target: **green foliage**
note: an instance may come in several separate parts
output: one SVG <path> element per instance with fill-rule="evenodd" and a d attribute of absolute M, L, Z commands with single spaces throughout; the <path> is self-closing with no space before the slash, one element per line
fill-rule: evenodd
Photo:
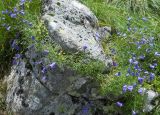
<path fill-rule="evenodd" d="M 95 60 L 96 59 L 92 59 L 85 55 L 84 52 L 74 52 L 76 53 L 64 51 L 62 48 L 55 43 L 50 43 L 50 41 L 49 41 L 45 43 L 46 44 L 42 46 L 40 42 L 39 46 L 37 43 L 37 49 L 38 49 L 42 50 L 40 51 L 47 50 L 49 51 L 49 55 L 48 58 L 53 61 L 57 63 L 59 63 L 57 64 L 63 68 L 63 66 L 67 66 L 67 67 L 71 68 L 80 74 L 95 77 L 100 73 L 101 73 L 105 70 L 105 66 L 103 62 Z"/>
<path fill-rule="evenodd" d="M 159 66 L 160 61 L 159 57 L 156 57 L 154 53 L 160 51 L 159 32 L 160 28 L 159 27 L 160 23 L 159 20 L 159 16 L 152 14 L 153 11 L 159 11 L 159 6 L 154 6 L 160 4 L 155 0 L 144 0 L 140 1 L 136 0 L 129 0 L 125 1 L 119 0 L 111 0 L 105 1 L 95 0 L 97 1 L 89 0 L 82 0 L 82 2 L 89 6 L 99 19 L 99 24 L 103 26 L 106 25 L 111 27 L 116 30 L 113 34 L 111 38 L 105 40 L 110 42 L 110 49 L 115 49 L 117 54 L 113 56 L 114 61 L 118 63 L 118 67 L 113 68 L 109 75 L 98 74 L 97 78 L 101 84 L 102 89 L 101 90 L 104 95 L 112 92 L 114 94 L 118 96 L 122 94 L 122 89 L 124 85 L 132 85 L 136 83 L 138 86 L 131 92 L 123 93 L 124 99 L 119 101 L 124 102 L 124 106 L 121 108 L 125 114 L 131 114 L 132 110 L 134 110 L 140 114 L 144 114 L 142 110 L 143 109 L 144 101 L 146 97 L 138 93 L 139 87 L 143 87 L 154 90 L 159 92 L 159 87 L 158 87 L 160 83 L 159 76 L 160 71 Z M 136 76 L 126 76 L 128 68 L 131 67 L 128 60 L 131 58 L 133 53 L 137 57 L 141 55 L 145 55 L 145 60 L 143 61 L 138 60 L 140 65 L 143 69 L 155 74 L 155 78 L 152 82 L 148 82 L 146 79 L 142 85 L 139 84 Z M 137 50 L 137 43 L 141 41 L 143 37 L 148 40 L 154 37 L 153 43 L 149 42 L 141 46 Z M 158 65 L 154 70 L 149 68 L 149 65 L 153 63 L 153 59 Z M 121 72 L 121 76 L 115 76 L 116 72 Z M 146 52 L 146 49 L 151 49 L 151 52 L 149 53 Z M 130 68 L 135 72 L 134 67 Z M 158 109 L 157 109 L 155 113 L 158 113 Z M 131 31 L 128 30 L 131 29 Z M 116 34 L 119 33 L 119 35 Z M 140 75 L 143 76 L 143 74 Z"/>

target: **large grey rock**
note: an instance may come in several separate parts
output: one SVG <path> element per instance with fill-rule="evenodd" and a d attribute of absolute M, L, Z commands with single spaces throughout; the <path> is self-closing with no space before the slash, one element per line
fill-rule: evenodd
<path fill-rule="evenodd" d="M 98 27 L 98 21 L 94 14 L 85 6 L 79 2 L 75 0 L 45 0 L 44 3 L 43 10 L 43 14 L 42 18 L 46 23 L 47 29 L 48 27 L 49 34 L 52 38 L 55 41 L 59 44 L 66 50 L 74 52 L 75 51 L 82 51 L 89 55 L 91 57 L 95 59 L 97 59 L 104 62 L 107 68 L 110 68 L 112 64 L 112 61 L 110 57 L 105 55 L 101 44 L 100 41 L 109 34 L 110 28 L 108 27 L 101 27 L 103 28 Z"/>
<path fill-rule="evenodd" d="M 105 97 L 101 96 L 99 92 L 100 85 L 94 80 L 86 76 L 77 75 L 75 72 L 70 69 L 66 68 L 61 68 L 56 64 L 51 68 L 50 64 L 54 64 L 49 59 L 42 55 L 43 53 L 38 51 L 38 53 L 34 47 L 30 48 L 23 57 L 23 59 L 19 58 L 17 60 L 17 64 L 12 67 L 10 75 L 6 77 L 7 89 L 6 103 L 7 105 L 7 111 L 11 112 L 15 115 L 82 115 L 84 114 L 89 115 L 93 115 L 97 113 L 106 114 L 102 107 L 108 103 L 113 103 L 114 99 L 110 100 Z M 47 69 L 44 72 L 44 66 Z M 44 80 L 44 75 L 46 77 Z"/>

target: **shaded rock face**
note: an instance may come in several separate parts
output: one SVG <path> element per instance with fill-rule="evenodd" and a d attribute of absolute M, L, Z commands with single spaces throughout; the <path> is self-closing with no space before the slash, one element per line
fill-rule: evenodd
<path fill-rule="evenodd" d="M 94 14 L 85 6 L 83 5 L 79 2 L 75 0 L 46 0 L 44 1 L 43 10 L 43 14 L 42 18 L 46 23 L 49 33 L 52 39 L 62 46 L 65 50 L 74 52 L 77 51 L 83 51 L 91 57 L 95 59 L 97 59 L 104 62 L 107 68 L 110 68 L 112 64 L 112 59 L 107 56 L 106 56 L 100 43 L 101 39 L 102 39 L 108 35 L 111 30 L 109 27 L 98 27 L 98 21 Z"/>
<path fill-rule="evenodd" d="M 85 115 L 83 114 L 90 115 L 101 115 L 106 114 L 104 108 L 110 101 L 105 97 L 99 96 L 99 84 L 93 80 L 87 77 L 85 77 L 75 74 L 75 72 L 69 69 L 65 68 L 59 68 L 57 64 L 52 70 L 50 67 L 50 61 L 44 56 L 39 52 L 35 52 L 37 51 L 33 48 L 27 51 L 23 59 L 19 59 L 18 64 L 12 67 L 12 70 L 10 74 L 6 79 L 7 85 L 7 98 L 6 96 L 7 110 L 12 112 L 16 115 Z M 42 68 L 45 66 L 47 69 L 45 74 L 46 78 L 44 80 L 44 72 Z"/>

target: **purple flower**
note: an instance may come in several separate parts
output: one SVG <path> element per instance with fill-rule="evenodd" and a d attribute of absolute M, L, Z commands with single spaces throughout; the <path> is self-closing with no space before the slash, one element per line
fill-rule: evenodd
<path fill-rule="evenodd" d="M 53 62 L 53 63 L 49 65 L 51 69 L 55 69 L 56 67 L 56 62 Z"/>
<path fill-rule="evenodd" d="M 24 10 L 20 10 L 19 13 L 19 14 L 24 15 L 25 14 Z"/>
<path fill-rule="evenodd" d="M 138 61 L 134 61 L 133 64 L 136 65 L 138 64 Z"/>
<path fill-rule="evenodd" d="M 123 105 L 123 103 L 119 102 L 117 102 L 116 105 L 120 107 L 124 106 Z"/>
<path fill-rule="evenodd" d="M 151 64 L 150 63 L 149 68 L 154 69 L 155 67 L 155 66 Z"/>
<path fill-rule="evenodd" d="M 11 47 L 14 49 L 19 50 L 20 49 L 18 45 L 16 44 L 16 40 L 13 40 L 11 43 Z"/>
<path fill-rule="evenodd" d="M 160 53 L 159 52 L 155 52 L 154 55 L 156 56 L 160 56 Z"/>
<path fill-rule="evenodd" d="M 35 36 L 31 36 L 31 39 L 34 40 L 35 40 Z"/>
<path fill-rule="evenodd" d="M 41 80 L 44 82 L 46 82 L 47 81 L 47 77 L 45 76 L 43 76 Z"/>
<path fill-rule="evenodd" d="M 130 75 L 132 73 L 130 68 L 129 67 L 127 71 Z"/>
<path fill-rule="evenodd" d="M 145 57 L 146 56 L 142 55 L 138 57 L 140 58 L 139 59 L 143 61 L 145 58 Z"/>
<path fill-rule="evenodd" d="M 86 50 L 87 49 L 87 45 L 84 45 L 83 48 L 83 50 Z"/>
<path fill-rule="evenodd" d="M 121 76 L 121 72 L 119 72 L 114 75 L 116 76 Z"/>
<path fill-rule="evenodd" d="M 150 73 L 149 80 L 152 81 L 154 79 L 155 75 L 154 73 Z"/>
<path fill-rule="evenodd" d="M 17 16 L 17 14 L 13 13 L 11 13 L 10 16 L 12 18 L 16 18 Z"/>
<path fill-rule="evenodd" d="M 6 31 L 9 31 L 11 27 L 12 26 L 8 26 L 6 29 L 8 30 Z"/>
<path fill-rule="evenodd" d="M 44 74 L 48 71 L 47 70 L 45 67 L 43 67 L 41 72 Z"/>
<path fill-rule="evenodd" d="M 133 89 L 133 86 L 129 86 L 126 88 L 130 91 L 134 90 Z"/>
<path fill-rule="evenodd" d="M 137 114 L 133 109 L 132 114 L 132 115 L 136 115 Z"/>
<path fill-rule="evenodd" d="M 144 79 L 145 78 L 139 77 L 138 78 L 138 83 L 141 84 L 143 83 Z"/>
<path fill-rule="evenodd" d="M 143 93 L 143 88 L 139 88 L 138 91 L 138 93 L 142 95 Z"/>
<path fill-rule="evenodd" d="M 2 14 L 7 14 L 8 12 L 8 10 L 4 10 L 6 11 L 2 11 Z"/>
<path fill-rule="evenodd" d="M 39 62 L 35 62 L 35 66 L 36 65 L 42 64 L 42 61 L 37 61 Z"/>
<path fill-rule="evenodd" d="M 115 66 L 115 67 L 119 65 L 114 61 L 113 62 L 113 66 Z"/>
<path fill-rule="evenodd" d="M 137 63 L 134 67 L 135 70 L 141 69 L 140 68 Z"/>
<path fill-rule="evenodd" d="M 20 5 L 25 5 L 23 4 L 27 1 L 25 0 L 20 0 Z"/>
<path fill-rule="evenodd" d="M 12 63 L 13 65 L 17 65 L 17 60 L 15 59 L 13 59 Z"/>
<path fill-rule="evenodd" d="M 21 55 L 19 54 L 15 54 L 15 58 L 14 56 L 15 59 L 21 58 Z"/>
<path fill-rule="evenodd" d="M 132 64 L 133 63 L 133 59 L 129 59 L 129 63 Z"/>
<path fill-rule="evenodd" d="M 83 106 L 82 109 L 82 114 L 84 115 L 88 115 L 89 109 L 89 107 L 87 106 Z"/>
<path fill-rule="evenodd" d="M 122 89 L 123 92 L 125 93 L 127 90 L 127 85 L 124 85 Z"/>
<path fill-rule="evenodd" d="M 138 76 L 136 77 L 140 76 L 140 73 L 139 72 L 136 72 L 135 76 Z"/>
<path fill-rule="evenodd" d="M 18 11 L 16 7 L 14 8 L 14 12 L 17 12 Z"/>

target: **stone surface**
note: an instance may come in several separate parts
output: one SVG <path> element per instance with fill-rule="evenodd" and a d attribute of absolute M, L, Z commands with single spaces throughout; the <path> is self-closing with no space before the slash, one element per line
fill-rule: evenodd
<path fill-rule="evenodd" d="M 154 90 L 146 90 L 145 95 L 146 93 L 147 99 L 146 97 L 145 105 L 143 111 L 146 112 L 150 112 L 155 108 L 156 104 L 154 105 L 153 106 L 152 102 L 157 96 L 158 98 L 158 93 L 153 91 Z"/>
<path fill-rule="evenodd" d="M 101 44 L 100 41 L 108 35 L 111 30 L 109 27 L 101 27 L 101 29 L 98 25 L 98 21 L 94 14 L 85 6 L 79 2 L 75 0 L 46 0 L 44 1 L 43 10 L 43 14 L 42 18 L 45 22 L 49 32 L 49 34 L 52 38 L 55 41 L 62 46 L 65 50 L 73 52 L 78 51 L 83 51 L 91 57 L 98 60 L 103 61 L 108 69 L 112 66 L 112 61 L 110 57 L 105 55 Z"/>
<path fill-rule="evenodd" d="M 111 101 L 105 97 L 102 97 L 99 92 L 99 85 L 96 81 L 91 79 L 92 78 L 85 77 L 75 74 L 75 72 L 69 69 L 65 68 L 60 68 L 55 64 L 54 68 L 51 69 L 51 65 L 54 62 L 50 62 L 45 56 L 41 55 L 42 53 L 36 51 L 33 46 L 29 51 L 27 51 L 23 59 L 18 59 L 17 61 L 18 63 L 12 67 L 10 75 L 6 77 L 7 89 L 7 98 L 6 96 L 7 111 L 11 111 L 15 115 L 85 115 L 83 114 L 89 115 L 93 115 L 97 113 L 101 113 L 101 115 L 105 114 L 105 110 L 102 109 L 104 105 Z M 44 74 L 44 67 L 47 68 Z M 44 75 L 46 78 L 44 79 Z"/>

